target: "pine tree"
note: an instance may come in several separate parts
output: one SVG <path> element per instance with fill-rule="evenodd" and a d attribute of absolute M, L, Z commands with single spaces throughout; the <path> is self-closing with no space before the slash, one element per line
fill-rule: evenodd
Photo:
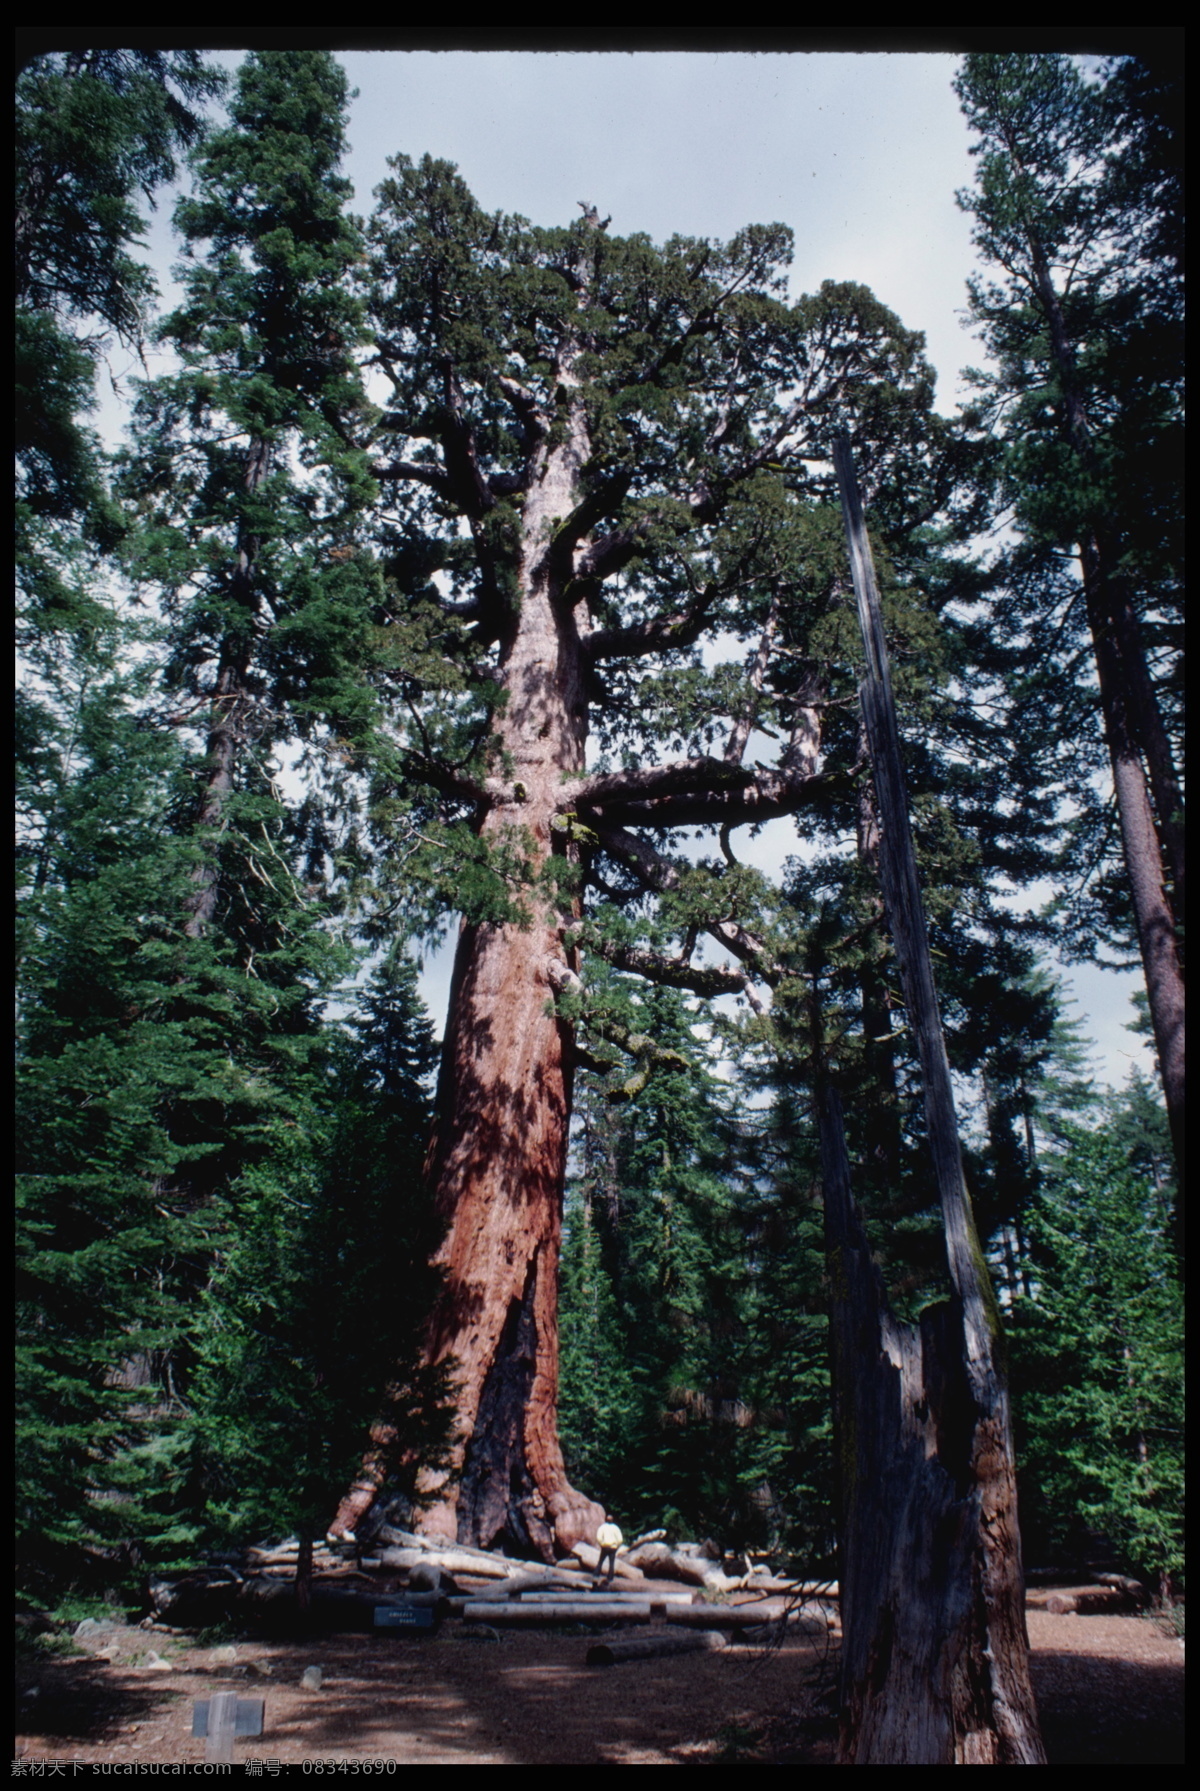
<path fill-rule="evenodd" d="M 974 215 L 976 245 L 1002 276 L 1002 284 L 973 283 L 971 308 L 999 370 L 981 379 L 981 415 L 1003 443 L 1000 490 L 1026 540 L 1006 623 L 1023 627 L 1022 653 L 1039 655 L 1065 627 L 1074 636 L 1081 594 L 1121 832 L 1125 882 L 1145 975 L 1180 1174 L 1183 1160 L 1184 1072 L 1183 984 L 1175 926 L 1184 900 L 1183 808 L 1174 750 L 1175 680 L 1154 675 L 1160 642 L 1174 671 L 1179 558 L 1175 528 L 1181 428 L 1178 266 L 1173 259 L 1173 191 L 1169 179 L 1147 179 L 1134 198 L 1123 153 L 1162 164 L 1161 145 L 1138 110 L 1136 76 L 1128 72 L 1111 96 L 1104 83 L 1090 86 L 1067 56 L 969 56 L 955 85 L 978 141 L 979 180 L 959 202 Z M 1085 758 L 1075 776 L 1084 820 L 1097 808 L 1085 789 L 1092 766 Z M 1067 548 L 1077 553 L 1083 586 L 1062 579 L 1057 562 Z M 1045 704 L 1048 683 L 1071 671 L 1045 657 L 1039 694 Z M 1058 729 L 1066 730 L 1076 693 L 1070 692 Z"/>
<path fill-rule="evenodd" d="M 181 1102 L 227 1097 L 227 1067 L 176 1014 L 175 991 L 188 966 L 180 956 L 176 907 L 186 887 L 186 865 L 165 821 L 179 762 L 175 742 L 137 725 L 146 676 L 118 668 L 128 637 L 114 627 L 107 660 L 95 641 L 87 678 L 72 694 L 68 737 L 48 736 L 24 788 L 21 864 L 27 874 L 21 913 L 17 1080 L 18 1204 L 18 1555 L 21 1578 L 45 1591 L 81 1575 L 135 1531 L 127 1494 L 129 1450 L 146 1441 L 145 1399 L 126 1366 L 139 1356 L 166 1362 L 187 1321 L 176 1266 L 208 1249 L 207 1220 L 162 1191 L 191 1172 L 206 1146 L 175 1132 L 168 1117 Z M 166 1367 L 158 1430 L 163 1448 L 182 1411 Z"/>
<path fill-rule="evenodd" d="M 1167 1202 L 1137 1161 L 1146 1149 L 1145 1085 L 1111 1101 L 1103 1124 L 1087 1130 L 1067 1122 L 1043 1160 L 1043 1179 L 1029 1216 L 1031 1289 L 1013 1308 L 1013 1358 L 1024 1510 L 1035 1545 L 1056 1561 L 1087 1556 L 1097 1534 L 1117 1551 L 1127 1570 L 1155 1581 L 1165 1597 L 1183 1571 L 1183 1347 L 1181 1299 L 1169 1255 Z M 1166 1131 L 1162 1113 L 1154 1104 L 1150 1133 Z"/>
<path fill-rule="evenodd" d="M 336 172 L 343 149 L 347 86 L 343 72 L 326 53 L 273 52 L 250 55 L 239 71 L 229 127 L 212 138 L 197 156 L 197 193 L 179 203 L 177 222 L 188 248 L 184 302 L 158 332 L 178 351 L 183 369 L 142 388 L 123 488 L 138 517 L 125 559 L 134 580 L 159 592 L 172 624 L 172 650 L 165 674 L 178 722 L 205 714 L 206 755 L 198 770 L 194 831 L 197 855 L 186 927 L 196 937 L 214 922 L 223 893 L 219 842 L 239 787 L 257 764 L 259 788 L 266 795 L 269 753 L 297 740 L 315 740 L 334 769 L 370 736 L 373 707 L 367 687 L 352 671 L 366 652 L 376 583 L 356 532 L 375 489 L 354 435 L 367 410 L 352 352 L 361 334 L 361 309 L 348 284 L 361 244 L 344 208 L 349 184 Z"/>
<path fill-rule="evenodd" d="M 287 1531 L 300 1535 L 298 1593 L 305 1603 L 312 1546 L 361 1449 L 362 1432 L 381 1405 L 422 1444 L 419 1459 L 437 1456 L 439 1386 L 416 1363 L 419 1327 L 433 1290 L 426 1286 L 430 1217 L 420 1174 L 429 1123 L 428 1078 L 434 1063 L 430 1026 L 416 994 L 414 967 L 397 959 L 378 968 L 362 1000 L 362 1013 L 309 1088 L 310 1107 L 273 1120 L 270 1150 L 237 1180 L 226 1203 L 226 1232 L 196 1326 L 197 1363 L 190 1425 L 204 1491 L 206 1527 L 225 1541 Z"/>
<path fill-rule="evenodd" d="M 142 342 L 155 289 L 152 273 L 138 255 L 145 226 L 135 202 L 175 177 L 177 155 L 203 134 L 202 105 L 223 86 L 224 76 L 191 51 L 93 50 L 41 57 L 23 70 L 17 82 L 15 204 L 17 557 L 23 651 L 36 660 L 62 631 L 102 624 L 89 583 L 71 575 L 80 543 L 111 551 L 123 525 L 108 495 L 97 443 L 85 420 L 94 406 L 97 365 L 112 332 L 133 348 Z"/>

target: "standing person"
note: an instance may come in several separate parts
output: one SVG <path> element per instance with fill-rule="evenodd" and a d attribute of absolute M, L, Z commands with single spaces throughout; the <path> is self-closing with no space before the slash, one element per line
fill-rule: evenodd
<path fill-rule="evenodd" d="M 614 1577 L 617 1553 L 623 1542 L 623 1535 L 618 1526 L 611 1522 L 606 1521 L 597 1529 L 597 1542 L 600 1552 L 596 1571 L 599 1575 L 604 1569 L 607 1560 L 608 1570 L 606 1583 L 611 1584 Z"/>

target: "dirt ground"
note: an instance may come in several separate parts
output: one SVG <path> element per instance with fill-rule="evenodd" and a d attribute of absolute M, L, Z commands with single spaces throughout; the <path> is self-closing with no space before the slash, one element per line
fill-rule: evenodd
<path fill-rule="evenodd" d="M 603 1668 L 584 1665 L 591 1632 L 503 1631 L 482 1638 L 461 1622 L 448 1622 L 435 1637 L 388 1633 L 339 1635 L 304 1642 L 255 1639 L 206 1647 L 182 1633 L 114 1626 L 85 1638 L 86 1653 L 24 1661 L 18 1670 L 17 1761 L 29 1768 L 50 1761 L 200 1763 L 205 1743 L 191 1735 L 193 1701 L 227 1689 L 265 1702 L 264 1733 L 235 1743 L 235 1759 L 268 1777 L 274 1763 L 357 1762 L 359 1771 L 424 1764 L 833 1764 L 834 1728 L 830 1715 L 837 1643 L 798 1637 L 767 1656 L 745 1647 Z M 1035 1677 L 1050 1764 L 1182 1764 L 1183 1649 L 1138 1616 L 1057 1616 L 1029 1611 Z M 318 1690 L 299 1684 L 304 1669 L 321 1668 Z M 168 1667 L 149 1664 L 152 1649 Z"/>

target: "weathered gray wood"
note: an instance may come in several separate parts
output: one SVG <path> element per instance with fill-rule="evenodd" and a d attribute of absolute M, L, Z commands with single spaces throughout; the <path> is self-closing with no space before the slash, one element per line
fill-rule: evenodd
<path fill-rule="evenodd" d="M 819 1003 L 814 993 L 812 1015 L 818 1070 L 817 1106 L 830 1274 L 834 1407 L 840 1474 L 841 1701 L 840 1764 L 1045 1764 L 1030 1679 L 1008 1397 L 1002 1367 L 999 1317 L 970 1209 L 909 819 L 882 614 L 850 448 L 841 438 L 834 449 L 866 663 L 860 695 L 880 813 L 880 865 L 885 905 L 923 1080 L 927 1129 L 941 1206 L 952 1299 L 926 1309 L 918 1326 L 898 1322 L 891 1311 L 854 1204 L 838 1095 L 822 1059 Z"/>
<path fill-rule="evenodd" d="M 504 1580 L 517 1573 L 516 1563 L 507 1564 L 501 1557 L 480 1551 L 461 1549 L 451 1544 L 443 1548 L 386 1547 L 378 1556 L 382 1568 L 395 1571 L 410 1571 L 418 1565 L 429 1564 L 444 1568 L 448 1573 Z"/>
<path fill-rule="evenodd" d="M 690 1628 L 748 1629 L 785 1620 L 790 1628 L 794 1625 L 808 1633 L 828 1627 L 828 1620 L 815 1606 L 798 1607 L 782 1597 L 733 1605 L 695 1604 L 687 1606 L 666 1606 L 659 1614 L 669 1625 Z"/>
<path fill-rule="evenodd" d="M 236 1692 L 217 1693 L 209 1702 L 208 1727 L 205 1746 L 205 1763 L 231 1763 L 233 1759 L 233 1744 L 236 1727 L 237 1701 Z"/>
<path fill-rule="evenodd" d="M 920 1058 L 929 1141 L 942 1208 L 948 1261 L 953 1283 L 963 1302 L 971 1357 L 979 1372 L 990 1378 L 995 1307 L 975 1230 L 963 1174 L 959 1135 L 911 831 L 884 626 L 859 491 L 849 445 L 840 437 L 834 449 L 867 668 L 859 695 L 868 738 L 881 818 L 880 866 L 889 926 L 895 947 L 908 1017 Z"/>
<path fill-rule="evenodd" d="M 543 1568 L 521 1573 L 507 1579 L 502 1589 L 506 1597 L 513 1598 L 537 1590 L 586 1592 L 595 1582 L 594 1576 L 582 1570 L 574 1571 L 569 1569 Z"/>
<path fill-rule="evenodd" d="M 654 1603 L 680 1605 L 690 1605 L 697 1594 L 683 1590 L 670 1592 L 629 1587 L 625 1588 L 614 1585 L 593 1591 L 589 1597 L 586 1592 L 583 1602 L 593 1604 L 602 1599 L 609 1602 L 615 1600 L 621 1603 L 644 1603 L 648 1600 Z M 542 1606 L 581 1602 L 577 1589 L 571 1588 L 563 1591 L 547 1590 L 525 1591 L 520 1598 L 521 1603 Z"/>
<path fill-rule="evenodd" d="M 740 1605 L 670 1604 L 649 1594 L 641 1599 L 609 1599 L 599 1595 L 586 1599 L 553 1603 L 543 1601 L 466 1599 L 460 1604 L 463 1620 L 494 1625 L 537 1626 L 558 1623 L 614 1622 L 637 1624 L 654 1621 L 690 1629 L 728 1629 L 750 1627 L 787 1616 L 788 1620 L 807 1625 L 826 1620 L 807 1606 L 805 1613 L 788 1609 L 788 1600 L 774 1599 Z"/>

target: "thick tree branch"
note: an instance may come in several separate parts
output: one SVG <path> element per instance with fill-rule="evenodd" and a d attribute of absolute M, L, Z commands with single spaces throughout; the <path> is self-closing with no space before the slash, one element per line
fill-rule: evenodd
<path fill-rule="evenodd" d="M 452 501 L 453 494 L 450 479 L 442 467 L 402 459 L 385 463 L 377 462 L 372 467 L 373 476 L 381 482 L 396 480 L 416 481 L 426 485 L 447 501 Z"/>
<path fill-rule="evenodd" d="M 660 1046 L 651 1034 L 634 1032 L 611 1016 L 589 1011 L 584 1018 L 586 1026 L 603 1041 L 614 1045 L 636 1061 L 638 1066 L 633 1075 L 618 1088 L 609 1091 L 609 1100 L 629 1099 L 641 1092 L 654 1068 L 663 1067 L 691 1072 L 694 1068 L 693 1062 L 682 1053 Z M 546 959 L 547 978 L 558 994 L 570 993 L 586 999 L 586 988 L 581 978 L 557 958 Z M 591 1059 L 589 1066 L 608 1074 L 616 1065 L 586 1053 Z"/>
<path fill-rule="evenodd" d="M 840 789 L 849 790 L 859 769 L 857 765 L 848 772 L 820 773 L 820 703 L 811 689 L 798 699 L 788 745 L 777 767 L 756 764 L 752 769 L 730 760 L 701 757 L 581 780 L 569 786 L 570 801 L 590 828 L 638 825 L 661 827 L 712 824 L 725 829 L 787 816 Z"/>
<path fill-rule="evenodd" d="M 509 787 L 491 779 L 480 781 L 461 771 L 420 754 L 408 753 L 404 755 L 405 774 L 409 781 L 429 787 L 443 794 L 482 809 L 509 793 Z"/>
<path fill-rule="evenodd" d="M 536 397 L 532 392 L 515 380 L 501 374 L 497 382 L 502 392 L 515 410 L 521 425 L 523 447 L 529 454 L 549 431 L 550 421 L 540 406 Z"/>
<path fill-rule="evenodd" d="M 576 547 L 603 516 L 618 508 L 624 500 L 633 476 L 633 468 L 624 468 L 582 499 L 555 531 L 553 553 L 566 566 Z M 615 556 L 602 550 L 617 537 L 609 535 L 585 550 L 570 568 L 576 579 L 599 582 L 621 567 L 634 553 L 640 529 L 638 525 L 631 529 L 617 532 L 622 538 L 622 548 Z"/>
<path fill-rule="evenodd" d="M 466 415 L 462 391 L 452 361 L 444 357 L 444 405 L 443 454 L 455 501 L 472 521 L 477 521 L 495 506 L 496 499 L 479 467 L 474 430 Z"/>
<path fill-rule="evenodd" d="M 645 949 L 619 944 L 605 939 L 597 929 L 586 926 L 575 931 L 581 943 L 616 968 L 640 975 L 657 984 L 684 989 L 706 996 L 726 994 L 744 994 L 757 1006 L 757 1002 L 748 985 L 749 980 L 744 972 L 723 967 L 694 964 L 689 961 L 690 953 L 672 957 Z"/>
<path fill-rule="evenodd" d="M 753 771 L 745 771 L 742 785 L 642 796 L 634 795 L 578 805 L 583 820 L 598 833 L 604 827 L 636 825 L 663 828 L 709 824 L 729 828 L 785 817 L 838 792 L 849 792 L 853 786 L 855 770 L 822 773 L 782 765 L 776 768 L 756 766 Z"/>
<path fill-rule="evenodd" d="M 569 787 L 572 800 L 578 805 L 599 811 L 610 803 L 652 798 L 662 795 L 725 787 L 741 788 L 752 781 L 754 774 L 724 761 L 707 757 L 698 757 L 609 774 L 598 775 L 573 782 Z"/>
<path fill-rule="evenodd" d="M 633 873 L 647 890 L 661 894 L 679 887 L 680 869 L 637 835 L 620 828 L 596 828 L 596 837 L 601 848 Z M 723 919 L 707 923 L 704 929 L 717 943 L 745 964 L 754 977 L 773 988 L 785 974 L 764 943 L 750 934 L 737 922 Z M 741 988 L 756 1013 L 763 1010 L 748 986 Z"/>
<path fill-rule="evenodd" d="M 714 593 L 706 589 L 697 607 L 623 627 L 595 630 L 583 645 L 593 663 L 602 660 L 648 656 L 693 645 L 705 630 Z"/>

